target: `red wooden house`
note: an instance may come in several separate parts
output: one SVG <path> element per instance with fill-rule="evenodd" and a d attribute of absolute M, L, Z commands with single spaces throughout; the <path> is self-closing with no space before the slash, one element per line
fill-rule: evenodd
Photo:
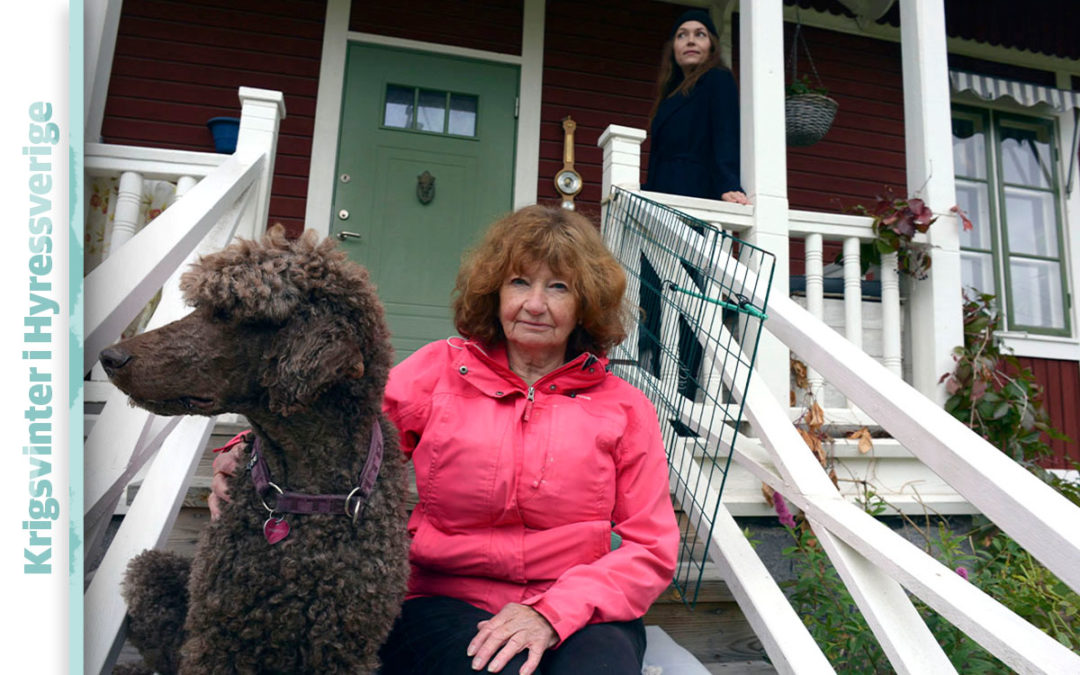
<path fill-rule="evenodd" d="M 514 167 L 511 185 L 495 186 L 504 193 L 487 211 L 506 210 L 518 203 L 559 200 L 552 178 L 563 165 L 563 118 L 570 114 L 577 123 L 575 164 L 585 183 L 577 202 L 579 210 L 599 215 L 602 153 L 596 141 L 609 123 L 646 129 L 660 48 L 679 5 L 649 0 L 526 3 L 514 1 L 367 3 L 307 1 L 273 3 L 145 0 L 124 3 L 118 21 L 100 133 L 91 126 L 86 136 L 112 143 L 195 150 L 210 148 L 209 117 L 236 114 L 236 86 L 256 86 L 283 91 L 289 112 L 282 123 L 269 217 L 299 231 L 304 226 L 335 229 L 339 203 L 352 197 L 335 197 L 339 148 L 334 127 L 338 127 L 348 45 L 368 45 L 371 50 L 425 50 L 458 67 L 472 59 L 497 59 L 509 67 L 518 109 L 515 135 L 498 146 Z M 835 214 L 857 204 L 868 204 L 887 187 L 905 193 L 904 115 L 898 4 L 876 20 L 858 17 L 836 0 L 786 1 L 784 51 L 789 74 L 792 33 L 797 21 L 810 53 L 799 47 L 797 71 L 808 75 L 812 66 L 840 106 L 833 128 L 821 143 L 787 151 L 789 207 Z M 1037 225 L 1061 242 L 1033 258 L 1054 267 L 1061 283 L 1044 291 L 1056 317 L 1034 320 L 1008 312 L 1006 340 L 1043 385 L 1053 421 L 1072 440 L 1054 441 L 1055 467 L 1080 458 L 1080 388 L 1080 328 L 1070 299 L 1078 270 L 1074 221 L 1080 217 L 1074 197 L 1076 182 L 1073 108 L 1057 111 L 1033 95 L 1020 101 L 1006 94 L 985 100 L 976 91 L 952 87 L 956 113 L 998 130 L 985 143 L 1000 144 L 1009 119 L 1039 125 L 1055 154 L 1047 222 Z M 945 6 L 950 69 L 1040 88 L 1080 89 L 1079 51 L 1070 28 L 1079 27 L 1062 1 L 1025 6 L 999 2 L 992 13 L 981 2 L 950 0 Z M 1003 290 L 1008 303 L 1024 304 L 1006 285 L 1005 268 L 1020 264 L 1003 252 L 1008 225 L 1002 223 L 1004 175 L 991 175 L 988 196 L 997 190 L 989 213 L 973 212 L 993 236 L 981 258 L 995 258 L 985 271 L 983 290 Z M 735 73 L 739 73 L 738 3 L 718 3 Z M 802 274 L 800 242 L 792 239 L 791 274 Z"/>
<path fill-rule="evenodd" d="M 645 194 L 739 233 L 778 255 L 777 289 L 792 290 L 809 308 L 914 386 L 914 390 L 866 383 L 876 378 L 846 371 L 824 378 L 837 385 L 826 411 L 839 426 L 900 422 L 872 470 L 901 511 L 984 512 L 1009 530 L 1035 520 L 1056 567 L 1066 568 L 1079 543 L 1040 492 L 1006 469 L 1010 483 L 965 453 L 979 444 L 938 419 L 939 381 L 959 340 L 961 286 L 997 293 L 1005 319 L 1003 338 L 1044 386 L 1053 423 L 1071 439 L 1053 442 L 1055 469 L 1080 459 L 1080 313 L 1071 299 L 1080 274 L 1080 196 L 1077 148 L 1080 102 L 1080 19 L 1067 0 L 1020 4 L 968 0 L 591 0 L 403 0 L 394 3 L 359 0 L 105 0 L 87 5 L 87 141 L 169 150 L 199 176 L 213 146 L 208 119 L 239 114 L 238 87 L 282 92 L 283 107 L 270 95 L 265 109 L 284 113 L 261 170 L 272 169 L 267 212 L 256 216 L 254 232 L 273 221 L 337 236 L 352 255 L 370 268 L 386 303 L 400 354 L 452 331 L 444 310 L 460 254 L 476 232 L 497 215 L 529 203 L 563 201 L 553 178 L 571 159 L 584 184 L 574 206 L 599 220 L 610 185 L 639 191 L 649 150 L 648 122 L 661 50 L 673 20 L 689 5 L 710 10 L 742 92 L 743 178 L 752 207 Z M 881 284 L 880 298 L 864 296 L 857 268 L 827 263 L 868 237 L 868 220 L 849 213 L 891 187 L 897 195 L 919 194 L 941 216 L 928 235 L 936 259 L 929 280 Z M 828 542 L 834 562 L 852 545 L 878 568 L 851 577 L 873 589 L 860 604 L 892 659 L 915 672 L 936 672 L 934 652 L 904 612 L 888 610 L 903 585 L 937 569 L 909 562 L 901 548 Z M 783 413 L 752 420 L 756 426 L 799 414 L 788 407 L 788 354 L 804 340 L 827 353 L 824 366 L 842 369 L 851 347 L 787 321 L 779 309 L 780 340 L 765 341 L 758 369 Z M 810 147 L 784 146 L 783 85 L 794 70 L 821 82 L 840 107 L 825 138 Z M 748 473 L 730 479 L 723 502 L 734 515 L 769 514 L 757 487 L 774 475 L 796 494 L 814 495 L 817 486 L 782 467 L 773 472 L 747 454 Z M 782 630 L 758 605 L 757 585 L 729 560 L 736 596 L 775 663 L 791 658 Z M 1017 628 L 1007 616 L 980 617 L 978 601 L 954 598 L 950 579 L 927 592 L 957 606 L 974 635 L 1002 636 Z M 837 533 L 859 530 L 856 525 L 807 499 L 798 505 Z M 836 459 L 867 472 L 866 459 L 839 440 Z M 950 206 L 960 205 L 977 225 L 970 233 L 959 228 Z M 1034 645 L 1009 664 L 1039 663 Z M 570 145 L 562 123 L 569 115 L 577 125 Z M 914 495 L 898 486 L 920 481 L 928 488 Z M 118 492 L 119 471 L 101 494 Z"/>

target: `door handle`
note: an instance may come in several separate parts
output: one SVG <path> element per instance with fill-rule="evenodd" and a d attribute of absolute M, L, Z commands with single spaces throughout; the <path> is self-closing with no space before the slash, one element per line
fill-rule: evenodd
<path fill-rule="evenodd" d="M 347 231 L 339 231 L 336 236 L 339 240 L 344 241 L 350 238 L 354 238 L 359 240 L 363 239 L 362 238 L 361 234 L 353 232 Z"/>

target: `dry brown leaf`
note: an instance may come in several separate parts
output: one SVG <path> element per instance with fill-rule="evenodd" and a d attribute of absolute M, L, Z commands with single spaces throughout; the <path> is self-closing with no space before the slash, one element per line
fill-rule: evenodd
<path fill-rule="evenodd" d="M 796 404 L 797 399 L 796 398 L 796 392 L 793 390 L 789 390 L 789 406 L 793 408 Z"/>
<path fill-rule="evenodd" d="M 829 477 L 836 488 L 839 489 L 838 477 L 834 468 L 829 471 Z"/>
<path fill-rule="evenodd" d="M 796 429 L 806 444 L 817 458 L 822 467 L 826 466 L 827 460 L 821 439 L 803 429 Z"/>
<path fill-rule="evenodd" d="M 763 482 L 762 485 L 762 493 L 766 501 L 770 507 L 774 507 L 774 500 L 773 496 L 775 491 L 767 484 Z"/>
<path fill-rule="evenodd" d="M 865 454 L 869 452 L 873 449 L 872 437 L 867 427 L 864 426 L 848 435 L 848 438 L 853 440 L 858 438 L 858 450 L 861 454 Z"/>
<path fill-rule="evenodd" d="M 858 449 L 861 454 L 865 454 L 869 452 L 873 449 L 873 444 L 869 432 L 867 432 L 860 440 L 858 445 Z"/>
<path fill-rule="evenodd" d="M 824 414 L 823 410 L 816 400 L 810 406 L 807 424 L 810 428 L 815 430 L 824 425 Z"/>
<path fill-rule="evenodd" d="M 797 358 L 791 356 L 790 361 L 790 366 L 796 386 L 801 389 L 805 390 L 809 389 L 808 375 L 807 366 Z"/>

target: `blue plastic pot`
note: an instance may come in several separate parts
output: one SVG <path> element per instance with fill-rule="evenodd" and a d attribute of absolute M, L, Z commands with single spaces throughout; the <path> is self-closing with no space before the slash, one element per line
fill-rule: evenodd
<path fill-rule="evenodd" d="M 232 154 L 236 148 L 240 119 L 232 117 L 215 117 L 207 120 L 207 125 L 210 130 L 213 137 L 216 153 Z"/>

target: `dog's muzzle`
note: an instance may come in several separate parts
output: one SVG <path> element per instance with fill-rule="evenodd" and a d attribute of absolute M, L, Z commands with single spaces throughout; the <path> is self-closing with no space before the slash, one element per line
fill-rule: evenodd
<path fill-rule="evenodd" d="M 132 355 L 121 349 L 114 347 L 109 347 L 102 351 L 98 357 L 107 375 L 111 378 L 133 358 Z"/>

